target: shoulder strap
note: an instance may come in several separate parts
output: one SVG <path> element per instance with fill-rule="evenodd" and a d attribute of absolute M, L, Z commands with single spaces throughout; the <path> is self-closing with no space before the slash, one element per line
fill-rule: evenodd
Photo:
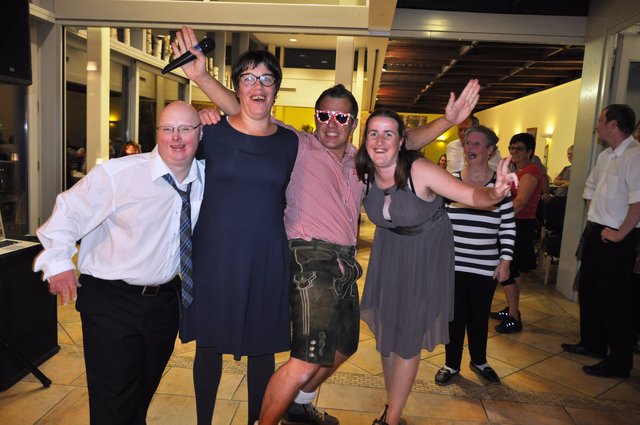
<path fill-rule="evenodd" d="M 415 196 L 416 194 L 417 196 L 416 192 L 412 177 L 411 172 L 411 170 L 410 170 L 408 178 L 408 184 L 409 188 Z"/>

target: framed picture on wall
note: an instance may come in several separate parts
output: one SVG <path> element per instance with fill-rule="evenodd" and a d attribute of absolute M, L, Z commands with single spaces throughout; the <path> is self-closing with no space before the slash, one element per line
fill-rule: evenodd
<path fill-rule="evenodd" d="M 532 127 L 534 128 L 528 128 L 526 129 L 526 133 L 530 134 L 534 136 L 534 138 L 537 138 L 537 127 Z"/>
<path fill-rule="evenodd" d="M 427 116 L 415 115 L 402 115 L 403 119 L 408 130 L 409 129 L 421 126 L 426 124 L 427 122 Z"/>
<path fill-rule="evenodd" d="M 402 117 L 404 122 L 407 129 L 415 128 L 427 124 L 428 117 L 423 115 L 414 115 L 400 114 Z M 426 147 L 419 150 L 424 156 Z"/>

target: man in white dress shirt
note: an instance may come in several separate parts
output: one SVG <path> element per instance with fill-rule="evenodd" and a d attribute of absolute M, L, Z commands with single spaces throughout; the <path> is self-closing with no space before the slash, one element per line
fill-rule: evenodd
<path fill-rule="evenodd" d="M 461 171 L 465 165 L 463 146 L 466 132 L 470 127 L 479 125 L 479 119 L 473 115 L 470 116 L 459 124 L 458 123 L 457 130 L 459 138 L 447 144 L 446 149 L 447 165 L 446 169 L 450 173 Z M 489 160 L 489 165 L 494 172 L 502 158 L 498 149 L 495 149 Z"/>
<path fill-rule="evenodd" d="M 88 175 L 70 189 L 58 195 L 52 217 L 36 232 L 45 249 L 34 262 L 34 270 L 42 272 L 52 294 L 60 294 L 64 303 L 77 298 L 76 307 L 81 315 L 90 409 L 91 424 L 145 424 L 147 410 L 173 349 L 179 325 L 180 293 L 180 217 L 183 206 L 182 198 L 168 180 L 172 179 L 177 188 L 188 193 L 192 228 L 197 219 L 203 194 L 204 166 L 194 158 L 201 136 L 200 118 L 192 106 L 183 102 L 173 102 L 161 112 L 156 133 L 157 146 L 152 152 L 115 159 L 94 167 Z M 76 241 L 81 240 L 77 266 L 81 274 L 78 281 L 72 257 L 76 252 Z"/>
<path fill-rule="evenodd" d="M 580 317 L 580 342 L 576 344 L 561 344 L 564 350 L 572 353 L 603 358 L 598 364 L 583 367 L 584 372 L 592 376 L 627 378 L 633 365 L 633 347 L 634 341 L 631 298 L 631 276 L 635 259 L 635 249 L 640 232 L 637 228 L 640 218 L 640 144 L 631 136 L 635 122 L 635 115 L 632 109 L 626 105 L 614 104 L 603 109 L 598 118 L 596 129 L 599 138 L 607 147 L 599 156 L 587 180 L 583 195 L 588 205 L 588 228 L 585 232 L 579 285 Z"/>

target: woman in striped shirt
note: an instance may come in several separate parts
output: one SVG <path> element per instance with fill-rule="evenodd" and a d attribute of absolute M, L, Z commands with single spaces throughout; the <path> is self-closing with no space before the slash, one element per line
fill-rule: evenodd
<path fill-rule="evenodd" d="M 449 324 L 450 341 L 446 346 L 446 363 L 435 375 L 436 384 L 445 385 L 460 372 L 465 330 L 467 331 L 471 361 L 469 368 L 489 382 L 500 382 L 498 375 L 487 363 L 486 353 L 488 330 L 488 321 L 492 299 L 497 283 L 508 279 L 515 237 L 515 224 L 512 199 L 506 196 L 500 203 L 488 208 L 474 208 L 451 201 L 447 201 L 447 212 L 453 227 L 455 251 L 455 276 L 454 319 Z M 464 151 L 466 162 L 465 168 L 453 175 L 469 185 L 489 187 L 493 187 L 496 176 L 494 172 L 489 166 L 489 159 L 497 150 L 498 137 L 494 132 L 486 127 L 478 125 L 469 128 L 465 134 Z"/>

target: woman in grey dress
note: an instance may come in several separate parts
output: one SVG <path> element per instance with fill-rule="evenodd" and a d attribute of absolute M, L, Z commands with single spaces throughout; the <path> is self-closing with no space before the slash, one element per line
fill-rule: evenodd
<path fill-rule="evenodd" d="M 364 203 L 369 219 L 377 226 L 373 242 L 361 307 L 361 316 L 376 336 L 377 349 L 381 353 L 388 404 L 381 418 L 375 420 L 374 424 L 395 425 L 399 423 L 401 414 L 416 376 L 422 347 L 432 351 L 437 344 L 448 343 L 448 323 L 453 317 L 454 259 L 452 226 L 444 210 L 442 196 L 470 205 L 483 207 L 494 205 L 510 193 L 510 186 L 518 180 L 508 169 L 510 158 L 500 162 L 495 188 L 473 187 L 465 184 L 434 164 L 423 158 L 420 153 L 407 151 L 404 146 L 406 131 L 402 118 L 395 112 L 388 110 L 375 110 L 367 120 L 363 142 L 358 151 L 356 166 L 359 177 L 367 183 L 367 194 Z"/>

